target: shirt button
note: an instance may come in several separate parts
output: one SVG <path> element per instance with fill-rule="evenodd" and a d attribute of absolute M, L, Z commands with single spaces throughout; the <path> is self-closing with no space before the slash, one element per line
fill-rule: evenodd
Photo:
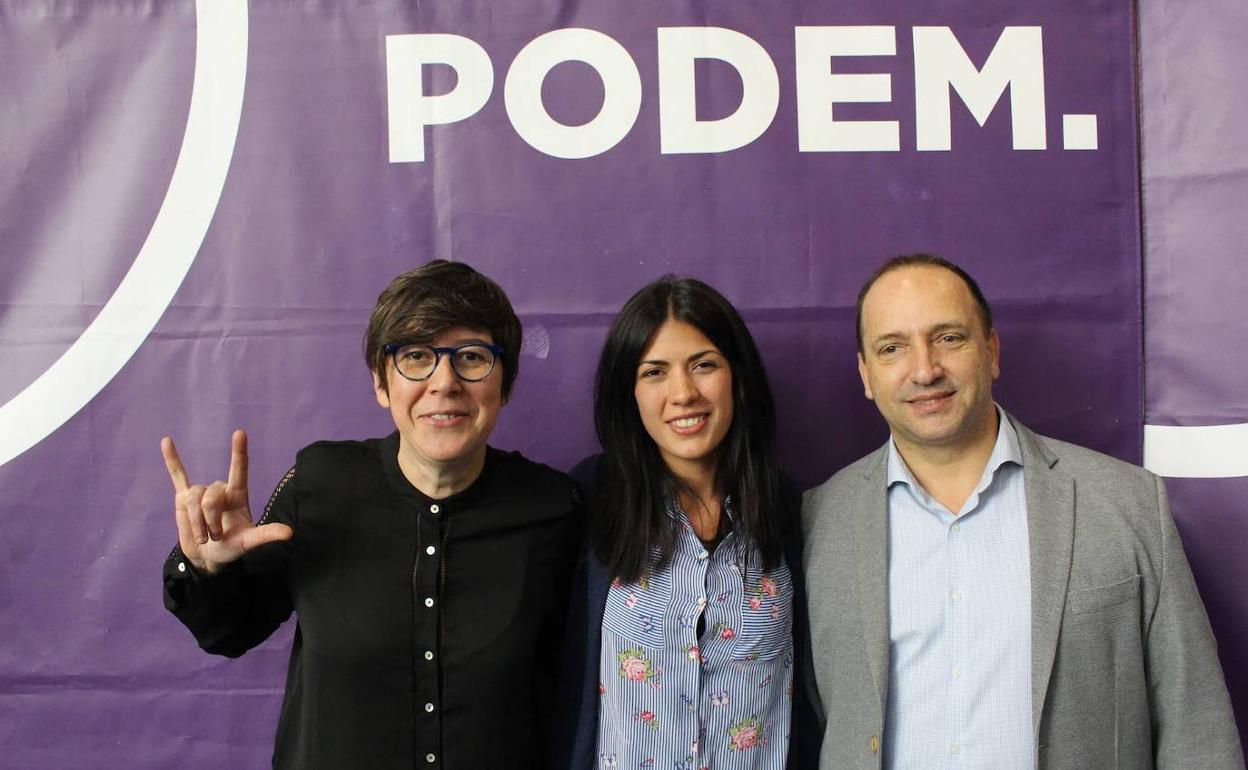
<path fill-rule="evenodd" d="M 179 562 L 177 568 L 178 572 L 182 573 L 186 573 L 186 566 L 184 562 Z"/>
<path fill-rule="evenodd" d="M 954 679 L 960 678 L 962 672 L 959 667 L 954 667 L 952 671 L 952 675 Z"/>
<path fill-rule="evenodd" d="M 426 650 L 424 653 L 424 658 L 427 662 L 433 660 L 434 655 L 432 651 Z"/>
<path fill-rule="evenodd" d="M 708 558 L 708 551 L 703 550 L 698 553 L 697 559 L 704 560 Z"/>
<path fill-rule="evenodd" d="M 955 743 L 951 745 L 950 752 L 953 754 L 960 754 L 960 745 Z"/>
<path fill-rule="evenodd" d="M 951 595 L 952 601 L 957 602 L 961 600 L 962 596 L 961 592 L 957 591 L 953 591 Z"/>
<path fill-rule="evenodd" d="M 431 545 L 426 548 L 426 553 L 431 556 L 436 553 L 436 548 Z"/>
<path fill-rule="evenodd" d="M 436 504 L 432 504 L 430 507 L 430 512 L 433 514 L 438 514 L 440 511 L 440 507 Z M 432 759 L 428 759 L 428 757 L 432 757 L 432 755 L 427 755 L 428 761 L 433 761 Z"/>
<path fill-rule="evenodd" d="M 425 756 L 425 761 L 431 764 L 435 762 L 436 756 L 432 753 L 427 753 Z"/>
<path fill-rule="evenodd" d="M 426 712 L 434 712 L 434 704 L 428 701 L 424 706 Z"/>
<path fill-rule="evenodd" d="M 960 531 L 960 523 L 955 523 L 951 526 L 951 530 L 956 533 Z"/>
<path fill-rule="evenodd" d="M 424 600 L 424 605 L 428 608 L 434 606 L 434 599 L 430 597 Z"/>

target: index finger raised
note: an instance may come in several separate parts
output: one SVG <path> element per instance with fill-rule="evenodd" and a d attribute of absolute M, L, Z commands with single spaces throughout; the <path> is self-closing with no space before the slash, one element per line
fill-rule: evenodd
<path fill-rule="evenodd" d="M 227 486 L 234 489 L 247 489 L 248 461 L 247 437 L 244 430 L 236 429 L 232 436 L 230 465 L 227 480 Z"/>
<path fill-rule="evenodd" d="M 161 452 L 171 479 L 175 492 L 184 492 L 189 486 L 187 474 L 173 441 L 169 436 L 161 439 Z"/>

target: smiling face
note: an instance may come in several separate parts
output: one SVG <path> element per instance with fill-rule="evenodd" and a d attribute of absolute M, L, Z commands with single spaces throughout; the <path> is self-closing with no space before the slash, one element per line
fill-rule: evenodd
<path fill-rule="evenodd" d="M 999 375 L 999 342 L 995 331 L 988 330 L 967 285 L 954 273 L 942 267 L 919 265 L 899 268 L 881 276 L 866 294 L 862 308 L 863 352 L 858 355 L 859 370 L 867 398 L 875 401 L 902 453 L 932 448 L 968 448 L 993 439 L 995 423 L 991 384 Z"/>
<path fill-rule="evenodd" d="M 389 410 L 400 435 L 400 458 L 403 464 L 415 464 L 423 469 L 436 472 L 448 468 L 474 468 L 484 463 L 487 441 L 495 426 L 500 410 L 505 403 L 502 393 L 503 365 L 501 358 L 488 376 L 479 382 L 464 382 L 454 372 L 447 356 L 443 356 L 432 375 L 424 381 L 411 381 L 399 374 L 391 361 L 386 364 L 386 388 L 374 374 L 375 393 L 378 403 Z M 429 344 L 436 347 L 451 347 L 472 343 L 493 344 L 493 340 L 488 332 L 455 327 L 438 334 Z"/>
<path fill-rule="evenodd" d="M 731 425 L 733 417 L 732 372 L 723 354 L 699 329 L 685 322 L 670 318 L 657 331 L 637 368 L 634 393 L 642 423 L 669 468 L 680 478 L 691 479 L 713 474 L 717 451 Z"/>

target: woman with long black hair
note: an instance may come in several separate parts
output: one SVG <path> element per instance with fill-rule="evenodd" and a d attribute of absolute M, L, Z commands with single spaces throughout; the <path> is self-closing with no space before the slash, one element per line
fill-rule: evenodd
<path fill-rule="evenodd" d="M 568 702 L 567 766 L 577 768 L 777 768 L 806 766 L 804 748 L 810 716 L 795 664 L 804 657 L 805 632 L 796 495 L 782 480 L 774 459 L 775 409 L 761 358 L 745 323 L 725 297 L 700 280 L 667 276 L 642 288 L 625 305 L 612 324 L 600 358 L 595 385 L 595 423 L 603 453 L 581 464 L 573 473 L 586 491 L 590 510 L 588 552 L 571 611 L 572 644 L 565 660 L 565 695 Z"/>

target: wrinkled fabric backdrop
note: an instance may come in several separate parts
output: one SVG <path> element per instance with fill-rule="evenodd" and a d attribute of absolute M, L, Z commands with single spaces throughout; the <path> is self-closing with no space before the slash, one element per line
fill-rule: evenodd
<path fill-rule="evenodd" d="M 252 507 L 259 507 L 299 447 L 319 438 L 362 438 L 390 431 L 360 354 L 362 329 L 378 292 L 394 274 L 436 257 L 466 261 L 504 284 L 527 328 L 519 381 L 492 443 L 564 469 L 595 448 L 588 400 L 593 366 L 611 316 L 636 288 L 667 271 L 697 276 L 720 288 L 743 312 L 763 351 L 779 405 L 782 460 L 809 487 L 885 440 L 883 422 L 861 391 L 854 365 L 853 301 L 861 281 L 887 255 L 932 250 L 967 265 L 993 301 L 1004 346 L 998 399 L 1033 427 L 1169 474 L 1176 517 L 1211 615 L 1242 724 L 1248 721 L 1248 615 L 1244 593 L 1248 466 L 1244 250 L 1248 152 L 1240 43 L 1248 32 L 1240 0 L 983 4 L 970 0 L 723 3 L 381 0 L 344 7 L 312 0 L 3 0 L 0 9 L 0 743 L 7 767 L 255 768 L 268 765 L 292 623 L 240 661 L 207 657 L 160 604 L 159 566 L 176 539 L 159 437 L 173 434 L 195 481 L 224 476 L 232 427 L 250 431 Z"/>

